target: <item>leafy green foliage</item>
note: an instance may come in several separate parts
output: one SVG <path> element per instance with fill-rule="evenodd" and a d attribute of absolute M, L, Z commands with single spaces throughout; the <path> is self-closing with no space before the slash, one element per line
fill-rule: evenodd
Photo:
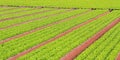
<path fill-rule="evenodd" d="M 112 13 L 103 17 L 88 24 L 83 26 L 76 30 L 58 39 L 57 40 L 50 43 L 30 53 L 29 53 L 22 57 L 18 59 L 19 60 L 19 59 L 22 60 L 28 59 L 29 60 L 35 59 L 40 60 L 48 60 L 46 59 L 53 60 L 58 60 L 63 56 L 72 50 L 72 49 L 86 41 L 86 40 L 92 36 L 107 25 L 108 24 L 114 20 L 114 18 L 115 20 L 117 16 L 120 16 L 120 14 L 115 12 L 112 12 Z"/>
<path fill-rule="evenodd" d="M 28 9 L 32 11 L 27 11 L 27 12 L 20 12 L 20 13 L 16 13 L 16 14 L 9 14 L 9 15 L 4 16 L 4 18 L 6 18 L 9 17 L 9 18 L 12 18 L 10 17 L 12 15 L 12 17 L 15 17 L 15 16 L 18 17 L 18 16 L 21 16 L 21 13 L 22 15 L 32 14 L 32 13 L 36 13 L 36 12 L 43 12 L 43 11 L 51 10 L 51 11 L 48 12 L 40 13 L 39 14 L 34 14 L 35 15 L 25 16 L 21 18 L 11 19 L 12 20 L 4 21 L 4 22 L 0 22 L 0 26 L 2 28 L 2 27 L 9 26 L 9 25 L 15 24 L 15 23 L 20 23 L 25 21 L 28 21 L 36 18 L 39 18 L 47 15 L 50 15 L 50 14 L 58 13 L 58 12 L 66 11 L 61 9 L 61 10 L 49 9 L 49 8 L 43 8 L 43 9 L 35 9 L 36 10 Z M 52 10 L 54 10 L 52 11 Z M 30 12 L 28 13 L 28 12 Z M 20 14 L 20 15 L 19 15 Z"/>
<path fill-rule="evenodd" d="M 45 45 L 38 49 L 29 53 L 26 55 L 19 58 L 21 60 L 26 60 L 24 59 L 31 60 L 35 60 L 33 59 L 40 60 L 48 60 L 49 57 L 49 60 L 58 60 L 63 56 L 69 52 L 74 48 L 79 45 L 85 42 L 85 41 L 96 33 L 107 25 L 115 19 L 119 17 L 120 16 L 120 12 L 118 11 L 113 11 L 107 15 L 100 18 L 90 23 L 83 26 L 78 29 L 73 31 L 66 35 L 50 43 Z M 5 60 L 12 56 L 13 56 L 30 48 L 50 39 L 63 32 L 67 30 L 68 30 L 74 26 L 75 26 L 91 19 L 107 11 L 105 10 L 93 10 L 88 13 L 67 21 L 61 22 L 58 24 L 53 25 L 40 30 L 27 35 L 10 41 L 3 44 L 0 44 L 0 60 Z M 4 30 L 0 30 L 0 41 L 11 37 L 16 35 L 21 34 L 27 31 L 33 30 L 37 28 L 48 24 L 68 18 L 84 12 L 87 10 L 83 9 L 77 9 L 70 11 L 66 11 L 71 9 L 61 9 L 45 8 L 41 8 L 43 9 L 38 9 L 25 12 L 15 13 L 17 14 L 11 14 L 5 15 L 0 17 L 0 19 L 8 18 L 18 16 L 24 15 L 47 10 L 52 10 L 54 11 L 45 12 L 40 14 L 36 14 L 33 16 L 26 16 L 22 18 L 19 18 L 2 22 L 0 22 L 0 28 L 8 26 L 26 21 L 28 21 L 32 19 L 42 17 L 61 12 L 65 12 L 65 13 L 54 15 L 56 16 L 49 16 L 49 17 L 36 20 L 33 21 L 25 24 L 23 24 L 9 28 L 8 28 Z M 120 49 L 118 47 L 120 46 L 119 43 L 119 28 L 120 24 L 118 25 L 112 29 L 111 30 L 111 31 L 106 34 L 99 40 L 92 45 L 76 58 L 76 60 L 82 59 L 82 60 L 86 58 L 91 60 L 94 59 L 100 60 L 104 59 L 108 60 L 111 59 L 113 60 L 117 54 Z M 0 12 L 1 15 L 4 14 L 12 12 L 27 10 L 33 9 L 31 8 L 19 8 L 21 9 L 9 10 L 4 12 Z M 1 11 L 5 9 L 10 9 L 8 8 L 0 8 Z M 114 39 L 115 41 L 111 40 Z M 104 42 L 104 43 L 101 42 L 105 41 Z M 99 55 L 99 56 L 96 55 L 100 54 Z M 94 53 L 93 51 L 94 49 Z M 99 49 L 100 48 L 102 49 Z M 89 55 L 91 56 L 88 56 Z"/>
<path fill-rule="evenodd" d="M 17 39 L 10 41 L 0 45 L 0 50 L 1 48 L 0 52 L 1 50 L 0 54 L 2 54 L 2 56 L 0 56 L 1 59 L 6 59 L 10 57 L 11 56 L 17 55 L 16 54 L 21 52 L 32 47 L 45 41 L 51 38 L 64 31 L 67 30 L 72 27 L 88 20 L 91 19 L 91 18 L 96 16 L 106 11 L 92 11 L 90 12 L 89 13 L 78 17 L 68 21 L 62 22 L 59 24 L 54 25 L 38 31 L 33 33 Z M 23 29 L 25 30 L 33 28 L 31 29 L 33 29 L 40 26 L 53 22 L 64 19 L 65 18 L 69 18 L 67 17 L 72 16 L 79 13 L 84 12 L 84 10 L 76 10 L 74 11 L 62 14 L 52 17 L 48 18 L 38 21 L 37 21 L 23 25 L 16 27 L 10 28 L 9 30 L 5 30 L 7 31 L 3 33 L 3 31 L 1 32 L 2 34 L 9 33 L 9 36 L 1 35 L 3 37 L 8 37 L 12 34 L 20 33 L 21 31 L 21 34 Z M 12 31 L 14 32 L 11 32 Z"/>
<path fill-rule="evenodd" d="M 78 56 L 75 60 L 115 60 L 117 55 L 118 55 L 118 54 L 120 50 L 119 46 L 120 48 L 120 36 L 119 38 L 120 32 L 119 33 L 120 29 L 119 26 L 120 28 L 120 24 L 119 24 L 117 25 L 109 31 L 107 33 L 94 43 L 88 48 Z"/>
<path fill-rule="evenodd" d="M 120 4 L 119 6 L 120 2 L 119 0 L 113 0 L 115 1 L 111 0 L 8 0 L 10 1 L 6 0 L 0 0 L 0 5 L 7 5 L 22 6 L 39 6 L 52 7 L 56 7 L 71 8 L 120 8 Z"/>

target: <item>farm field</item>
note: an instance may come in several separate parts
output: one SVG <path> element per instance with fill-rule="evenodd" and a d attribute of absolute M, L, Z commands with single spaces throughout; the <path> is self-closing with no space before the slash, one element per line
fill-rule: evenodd
<path fill-rule="evenodd" d="M 18 2 L 18 0 L 11 1 L 3 0 L 5 1 L 0 1 L 0 60 L 120 60 L 120 9 L 119 11 L 120 6 L 115 3 L 120 3 L 120 1 L 115 2 L 117 1 L 112 2 L 112 0 L 109 0 L 109 3 L 113 4 L 114 5 L 106 4 L 107 0 L 105 1 L 102 0 L 98 3 L 103 2 L 103 5 L 96 3 L 97 2 L 94 0 L 90 3 L 91 2 L 87 0 L 83 2 L 82 0 L 81 0 L 80 5 L 78 1 L 78 0 L 73 1 L 71 0 L 65 0 L 63 4 L 63 0 L 59 1 L 53 0 L 47 1 L 49 0 L 41 0 L 41 3 L 37 0 L 22 0 Z M 68 1 L 70 2 L 65 5 L 65 2 L 69 2 Z M 54 2 L 58 2 L 56 3 L 54 5 Z M 105 7 L 104 4 L 105 4 L 107 5 Z M 100 8 L 101 9 L 96 9 L 96 8 Z M 53 2 L 50 1 L 55 1 Z M 27 3 L 24 2 L 29 2 Z"/>
<path fill-rule="evenodd" d="M 120 5 L 120 0 L 113 0 L 115 1 L 111 0 L 0 0 L 0 5 L 5 5 L 20 6 L 36 6 L 51 7 L 56 7 L 71 8 L 104 8 L 102 9 L 106 8 L 110 8 L 119 9 L 120 7 L 119 3 Z"/>
<path fill-rule="evenodd" d="M 83 59 L 88 60 L 88 59 L 91 60 L 95 60 L 93 59 L 98 60 L 114 60 L 115 59 L 117 55 L 120 50 L 119 48 L 120 46 L 120 41 L 119 43 L 120 39 L 119 37 L 120 31 L 119 33 L 120 29 L 119 27 L 120 25 L 120 24 L 117 25 L 109 31 L 102 37 L 88 48 L 74 60 L 80 60 L 78 59 L 83 60 Z"/>

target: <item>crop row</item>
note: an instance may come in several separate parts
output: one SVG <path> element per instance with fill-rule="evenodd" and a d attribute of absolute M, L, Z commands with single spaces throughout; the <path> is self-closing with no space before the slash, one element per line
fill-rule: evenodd
<path fill-rule="evenodd" d="M 2 56 L 0 56 L 0 58 L 5 59 L 6 59 L 19 53 L 27 49 L 31 48 L 31 47 L 41 43 L 49 39 L 62 32 L 76 25 L 86 21 L 106 11 L 93 11 L 89 12 L 89 13 L 75 18 L 69 21 L 62 22 L 58 24 L 51 26 L 41 30 L 25 36 L 11 41 L 5 43 L 0 45 L 0 50 L 1 48 L 0 52 L 1 50 L 0 54 L 2 54 Z M 23 30 L 28 29 L 33 27 L 34 29 L 37 23 L 40 27 L 40 25 L 45 25 L 47 22 L 47 24 L 53 22 L 57 21 L 58 20 L 62 20 L 60 19 L 66 18 L 71 15 L 75 14 L 76 11 L 77 14 L 84 11 L 78 10 L 75 11 L 70 13 L 69 11 L 69 13 L 61 14 L 61 15 L 48 18 L 45 19 L 40 21 L 36 21 L 28 24 L 23 25 L 19 27 L 20 26 L 16 27 L 14 27 L 13 32 L 11 32 L 9 31 L 12 31 L 12 28 L 6 32 L 3 33 L 5 33 L 9 32 L 11 33 L 7 33 L 9 34 L 12 33 L 10 34 L 14 33 L 19 32 L 19 31 L 25 29 Z M 15 28 L 19 29 L 17 30 L 15 30 Z M 3 34 L 2 38 L 4 36 Z"/>
<path fill-rule="evenodd" d="M 1 8 L 0 11 L 2 11 L 6 9 L 9 9 L 7 8 Z"/>
<path fill-rule="evenodd" d="M 94 43 L 88 48 L 77 57 L 76 60 L 115 60 L 117 55 L 118 55 L 118 54 L 120 50 L 119 46 L 120 48 L 120 36 L 119 38 L 120 33 L 120 29 L 119 26 L 120 28 L 120 23 L 118 24 L 113 28 L 109 31 L 103 36 Z"/>
<path fill-rule="evenodd" d="M 8 18 L 19 16 L 27 14 L 36 13 L 34 12 L 39 12 L 40 9 L 35 9 L 35 10 L 24 12 L 19 13 L 15 14 L 10 14 L 1 16 L 0 19 L 1 20 Z M 28 9 L 30 8 L 26 8 L 24 9 Z"/>
<path fill-rule="evenodd" d="M 9 28 L 5 30 L 0 30 L 0 34 L 1 32 L 0 36 L 1 36 L 0 40 L 5 39 L 12 36 L 19 34 L 23 32 L 31 30 L 36 28 L 47 24 L 50 23 L 60 20 L 66 18 L 70 16 L 74 16 L 72 15 L 77 14 L 83 12 L 83 10 L 74 10 L 76 11 L 68 12 L 64 13 L 64 16 L 63 14 L 59 14 L 55 16 L 41 19 L 35 20 L 32 21 L 34 22 L 30 22 L 26 24 L 21 24 L 23 25 L 16 26 L 12 28 Z M 60 11 L 62 10 L 58 11 L 56 11 L 52 12 L 43 14 L 43 15 L 47 15 L 48 14 L 49 16 L 50 13 L 54 14 L 53 13 L 63 12 L 65 10 Z M 39 15 L 37 16 L 38 17 L 39 17 Z M 25 18 L 24 20 L 26 20 Z M 18 21 L 20 21 L 19 19 Z M 8 22 L 8 24 L 9 24 L 9 23 Z M 6 35 L 7 34 L 9 35 Z M 35 16 L 35 17 L 36 17 L 36 16 Z"/>
<path fill-rule="evenodd" d="M 40 13 L 37 14 L 37 12 L 42 12 L 46 10 L 52 10 L 52 9 L 48 9 L 45 8 L 41 9 L 36 9 L 32 10 L 34 9 L 29 9 L 29 11 L 17 13 L 15 14 L 9 14 L 4 16 L 3 14 L 3 19 L 1 16 L 0 19 L 1 17 L 0 22 L 1 20 L 0 24 L 0 28 L 3 27 L 8 26 L 12 24 L 23 22 L 29 20 L 33 18 L 36 18 L 40 16 L 42 14 Z M 29 16 L 23 16 L 25 15 L 29 15 Z M 33 17 L 34 14 L 35 17 Z M 28 14 L 32 14 L 30 15 Z M 27 10 L 28 10 L 28 9 L 27 8 Z M 53 10 L 54 10 L 55 9 L 53 9 Z M 23 9 L 23 11 L 24 11 L 24 10 Z M 46 14 L 47 14 L 47 13 L 46 12 Z M 44 16 L 44 15 L 43 14 L 43 16 Z M 15 19 L 15 17 L 16 17 L 16 18 Z M 18 17 L 18 18 L 17 19 L 17 17 Z M 5 20 L 6 20 L 6 21 L 5 22 Z M 7 22 L 7 20 L 8 20 L 8 21 Z"/>
<path fill-rule="evenodd" d="M 9 0 L 2 0 L 0 3 L 0 5 L 5 5 L 20 6 L 30 6 L 35 7 L 33 6 L 37 6 L 41 7 L 39 6 L 48 7 L 54 7 L 69 8 L 94 8 L 92 7 L 97 8 L 118 8 L 119 10 L 120 6 L 118 5 L 120 2 L 120 1 L 116 0 L 112 1 L 113 0 L 102 0 L 98 1 L 94 0 L 58 0 L 60 1 L 52 0 L 31 0 L 25 1 L 27 0 L 20 0 L 22 1 L 15 0 L 14 2 L 11 0 L 7 1 Z"/>
<path fill-rule="evenodd" d="M 7 11 L 17 9 L 14 7 L 6 7 L 8 8 L 4 7 L 2 8 L 1 6 L 0 8 L 0 12 L 6 12 Z"/>
<path fill-rule="evenodd" d="M 0 11 L 0 16 L 7 14 L 7 13 L 14 13 L 15 12 L 19 13 L 19 11 L 30 10 L 31 8 L 15 8 L 10 10 L 4 9 L 2 12 Z M 0 8 L 1 10 L 2 8 Z M 10 9 L 10 8 L 9 9 Z M 5 11 L 6 10 L 6 11 Z M 17 11 L 18 11 L 18 12 Z"/>
<path fill-rule="evenodd" d="M 51 42 L 51 43 L 44 46 L 32 52 L 27 54 L 24 56 L 18 59 L 22 60 L 20 59 L 24 60 L 26 59 L 31 60 L 35 59 L 40 60 L 45 60 L 49 58 L 49 60 L 58 60 L 67 53 L 75 47 L 81 44 L 96 33 L 107 25 L 119 16 L 120 16 L 120 14 L 115 12 L 112 12 L 112 13 L 101 18 L 86 25 L 66 35 L 60 38 L 53 42 Z M 40 38 L 46 37 L 44 36 Z"/>

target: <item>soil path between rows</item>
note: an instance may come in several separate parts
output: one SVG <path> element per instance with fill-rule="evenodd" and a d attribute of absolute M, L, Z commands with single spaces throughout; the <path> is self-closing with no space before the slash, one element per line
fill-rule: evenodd
<path fill-rule="evenodd" d="M 120 60 L 120 53 L 119 53 L 116 59 L 116 60 Z"/>
<path fill-rule="evenodd" d="M 3 16 L 11 14 L 15 14 L 23 12 L 30 11 L 38 9 L 38 8 L 32 8 L 31 9 L 18 11 L 14 12 L 4 13 L 5 14 L 0 14 L 0 16 Z M 39 9 L 43 9 L 41 8 L 39 8 Z"/>
<path fill-rule="evenodd" d="M 40 48 L 40 47 L 52 42 L 61 37 L 64 36 L 69 33 L 87 24 L 105 15 L 109 13 L 110 12 L 106 12 L 104 13 L 99 15 L 87 21 L 77 25 L 69 29 L 62 33 L 61 33 L 54 37 L 44 42 L 32 47 L 33 48 L 31 48 L 20 53 L 14 56 L 9 58 L 8 60 L 15 60 L 20 57 L 29 53 L 39 48 Z"/>
<path fill-rule="evenodd" d="M 51 23 L 40 27 L 29 31 L 23 33 L 12 37 L 8 38 L 4 40 L 0 41 L 0 44 L 2 44 L 9 41 L 19 38 L 24 36 L 35 32 L 45 28 L 59 23 L 73 19 L 80 16 L 81 15 L 85 14 L 91 11 L 92 10 L 88 10 L 88 11 L 75 15 L 68 18 L 67 18 L 54 22 Z"/>
<path fill-rule="evenodd" d="M 30 16 L 34 15 L 39 14 L 50 11 L 55 11 L 53 10 L 45 10 L 43 11 L 32 13 L 19 16 L 12 17 L 3 19 L 0 19 L 0 22 L 3 22 L 8 20 L 12 20 L 17 18 L 21 18 L 26 16 Z M 55 10 L 56 10 L 56 9 L 55 8 Z"/>
<path fill-rule="evenodd" d="M 53 14 L 48 15 L 37 18 L 36 18 L 22 22 L 14 24 L 7 26 L 6 26 L 2 28 L 0 28 L 0 30 L 5 30 L 5 29 L 17 26 L 24 24 L 25 24 L 38 20 L 45 18 L 52 17 L 50 16 L 55 16 L 60 14 L 72 11 L 74 10 L 65 10 L 67 11 L 60 12 Z"/>
<path fill-rule="evenodd" d="M 101 37 L 108 31 L 112 28 L 117 24 L 120 22 L 120 18 L 119 18 L 115 20 L 109 24 L 101 30 L 98 32 L 93 36 L 86 41 L 82 44 L 78 46 L 72 50 L 64 56 L 60 59 L 62 60 L 74 60 L 74 58 L 75 58 L 86 49 L 92 44 L 96 41 Z"/>

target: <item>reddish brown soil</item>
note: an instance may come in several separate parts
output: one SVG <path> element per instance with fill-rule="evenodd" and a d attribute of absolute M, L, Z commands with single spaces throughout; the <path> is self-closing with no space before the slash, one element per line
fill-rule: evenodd
<path fill-rule="evenodd" d="M 59 23 L 73 19 L 80 16 L 81 15 L 86 14 L 88 12 L 83 12 L 85 13 L 81 13 L 74 16 L 68 17 L 70 18 L 65 18 L 65 19 L 54 22 L 43 26 L 29 31 L 23 33 L 12 37 L 8 38 L 4 40 L 0 41 L 0 44 L 2 44 L 9 41 L 19 38 L 32 33 L 45 28 Z M 89 9 L 88 13 L 89 11 L 90 11 Z M 68 11 L 68 10 L 67 9 L 67 11 Z"/>
<path fill-rule="evenodd" d="M 66 31 L 62 33 L 61 33 L 54 37 L 42 43 L 32 47 L 33 48 L 31 48 L 20 53 L 8 59 L 9 60 L 15 60 L 20 57 L 28 53 L 30 53 L 30 52 L 39 48 L 42 46 L 43 46 L 53 41 L 54 41 L 59 38 L 66 35 L 67 34 L 81 27 L 82 26 L 87 24 L 101 17 L 102 16 L 107 14 L 108 13 L 110 12 L 106 12 L 94 18 L 80 24 L 75 26 L 70 29 L 69 29 Z M 70 20 L 72 18 L 71 16 Z"/>
<path fill-rule="evenodd" d="M 47 18 L 53 16 L 57 16 L 55 15 L 61 14 L 67 12 L 74 11 L 72 10 L 66 10 L 66 11 L 53 14 L 47 15 L 48 16 L 44 16 L 37 18 L 36 18 L 22 22 L 14 24 L 1 28 L 0 29 L 1 30 L 2 30 L 16 26 L 23 25 L 21 24 L 26 24 L 32 22 L 36 20 L 41 20 L 39 19 Z"/>
<path fill-rule="evenodd" d="M 113 27 L 120 22 L 120 18 L 119 18 L 115 20 L 109 24 L 104 28 L 97 33 L 93 36 L 90 38 L 85 42 L 81 45 L 78 46 L 71 51 L 63 57 L 62 56 L 61 60 L 73 60 L 75 58 L 87 48 L 96 41 L 108 31 Z"/>
<path fill-rule="evenodd" d="M 116 59 L 116 60 L 120 60 L 120 53 L 119 53 Z"/>
<path fill-rule="evenodd" d="M 17 18 L 21 18 L 26 16 L 30 16 L 34 15 L 39 14 L 50 11 L 55 11 L 53 10 L 45 10 L 43 11 L 37 12 L 29 14 L 27 14 L 19 16 L 12 17 L 3 19 L 0 19 L 0 23 L 1 22 L 9 20 L 12 20 Z"/>

